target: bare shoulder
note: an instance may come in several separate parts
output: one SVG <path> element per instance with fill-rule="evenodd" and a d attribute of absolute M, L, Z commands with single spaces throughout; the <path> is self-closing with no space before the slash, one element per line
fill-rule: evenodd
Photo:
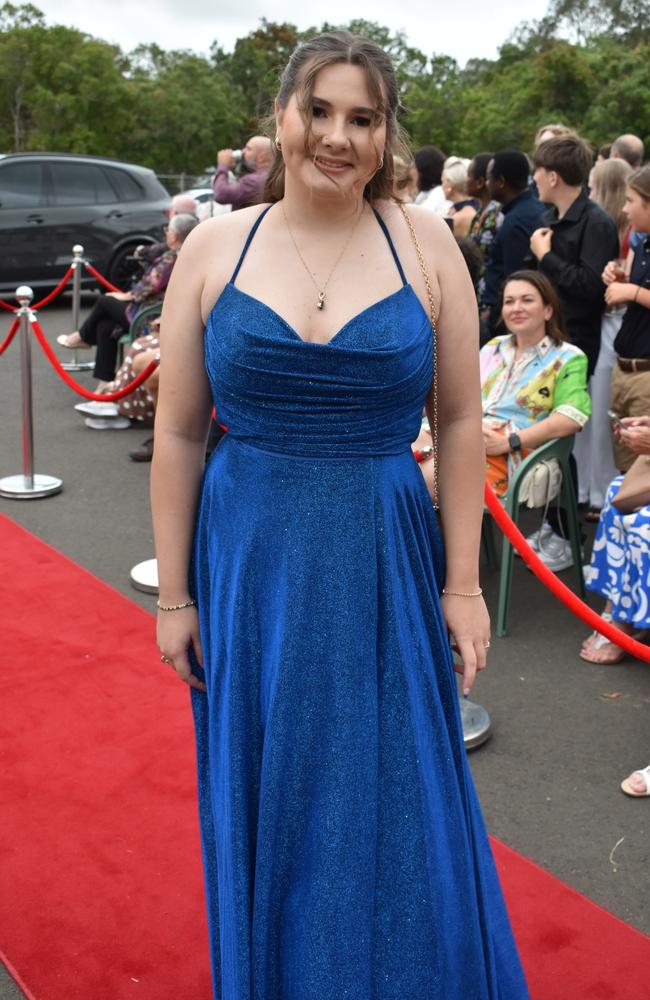
<path fill-rule="evenodd" d="M 248 233 L 261 213 L 269 205 L 257 205 L 204 220 L 197 226 L 188 237 L 183 248 L 184 256 L 203 255 L 212 247 L 218 248 L 220 253 L 232 251 L 232 255 L 237 256 L 236 251 L 238 239 L 243 243 Z"/>
<path fill-rule="evenodd" d="M 200 287 L 201 311 L 205 318 L 230 279 L 251 228 L 268 205 L 258 205 L 204 220 L 190 233 L 183 246 L 179 259 L 183 273 L 192 276 L 192 281 Z"/>
<path fill-rule="evenodd" d="M 442 261 L 447 256 L 444 251 L 448 253 L 451 247 L 454 255 L 458 252 L 456 241 L 449 226 L 441 216 L 422 206 L 411 204 L 404 207 L 411 220 L 426 255 L 435 254 L 437 259 L 439 254 Z"/>
<path fill-rule="evenodd" d="M 412 241 L 409 221 L 426 259 L 430 262 L 436 262 L 435 270 L 443 270 L 439 265 L 450 259 L 454 261 L 460 257 L 456 241 L 448 225 L 442 217 L 424 207 L 412 204 L 399 204 L 394 201 L 383 200 L 377 202 L 374 206 L 392 233 L 402 233 L 402 237 L 408 233 L 408 239 Z"/>

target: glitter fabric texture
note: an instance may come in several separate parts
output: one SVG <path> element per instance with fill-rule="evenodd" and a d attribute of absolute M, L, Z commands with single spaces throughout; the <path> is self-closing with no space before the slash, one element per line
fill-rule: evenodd
<path fill-rule="evenodd" d="M 395 258 L 404 286 L 352 319 L 327 345 L 308 344 L 269 307 L 229 283 L 211 313 L 206 332 L 206 362 L 219 419 L 229 427 L 205 470 L 194 548 L 193 585 L 198 602 L 208 694 L 192 691 L 199 767 L 199 797 L 215 1000 L 526 1000 L 528 996 L 464 751 L 451 654 L 439 602 L 445 563 L 437 519 L 411 449 L 432 377 L 432 333 L 428 318 Z"/>

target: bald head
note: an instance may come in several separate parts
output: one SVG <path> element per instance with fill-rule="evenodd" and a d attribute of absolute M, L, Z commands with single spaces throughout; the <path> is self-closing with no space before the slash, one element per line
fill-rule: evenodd
<path fill-rule="evenodd" d="M 612 143 L 610 157 L 614 159 L 622 159 L 635 169 L 642 165 L 644 156 L 644 144 L 640 137 L 633 134 L 625 134 L 620 136 Z"/>
<path fill-rule="evenodd" d="M 169 213 L 170 217 L 183 214 L 187 214 L 196 215 L 198 206 L 196 201 L 190 196 L 183 194 L 177 194 L 172 200 Z"/>
<path fill-rule="evenodd" d="M 243 150 L 245 161 L 248 166 L 254 169 L 266 169 L 271 166 L 272 156 L 272 144 L 270 138 L 260 135 L 250 138 Z"/>

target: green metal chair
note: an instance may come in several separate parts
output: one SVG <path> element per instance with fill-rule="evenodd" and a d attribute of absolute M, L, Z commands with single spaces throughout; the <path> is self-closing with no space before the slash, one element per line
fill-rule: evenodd
<path fill-rule="evenodd" d="M 576 497 L 571 478 L 569 462 L 573 444 L 573 435 L 566 437 L 554 439 L 542 445 L 523 460 L 517 469 L 501 502 L 514 523 L 518 524 L 520 508 L 519 494 L 525 476 L 539 461 L 554 458 L 558 461 L 562 474 L 562 483 L 558 501 L 566 513 L 567 527 L 574 563 L 574 569 L 578 594 L 583 599 L 585 595 L 580 536 L 580 529 Z M 496 630 L 498 636 L 506 636 L 514 557 L 514 550 L 507 537 L 503 534 L 500 568 L 500 580 Z M 482 529 L 482 544 L 490 568 L 497 568 L 497 546 L 494 535 L 494 524 L 487 510 L 484 514 Z"/>
<path fill-rule="evenodd" d="M 118 340 L 118 367 L 122 364 L 125 352 L 134 340 L 141 336 L 145 335 L 148 323 L 154 318 L 158 317 L 161 313 L 162 309 L 162 301 L 144 308 L 138 312 L 131 323 L 129 330 Z"/>

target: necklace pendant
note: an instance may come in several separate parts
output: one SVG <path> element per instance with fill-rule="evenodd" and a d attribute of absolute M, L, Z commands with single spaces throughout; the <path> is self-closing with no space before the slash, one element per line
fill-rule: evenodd
<path fill-rule="evenodd" d="M 325 291 L 319 292 L 317 307 L 320 311 L 324 309 L 325 301 Z"/>

